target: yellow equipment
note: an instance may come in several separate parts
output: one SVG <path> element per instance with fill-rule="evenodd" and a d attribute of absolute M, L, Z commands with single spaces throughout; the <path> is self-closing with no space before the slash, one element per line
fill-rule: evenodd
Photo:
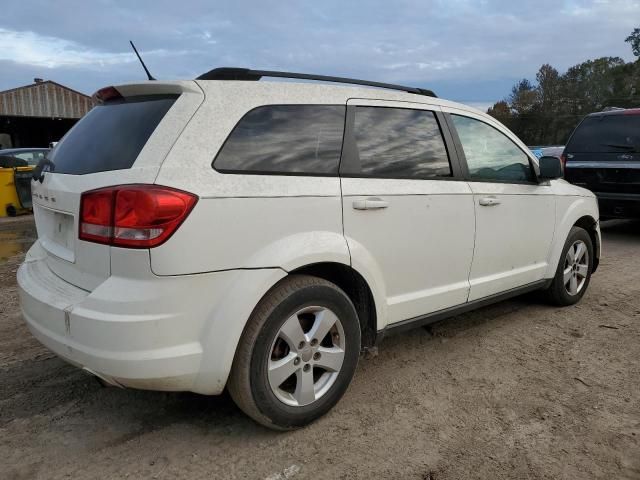
<path fill-rule="evenodd" d="M 14 167 L 0 168 L 0 217 L 7 216 L 15 216 L 22 213 L 27 213 L 32 210 L 31 187 L 31 181 L 33 166 L 25 166 L 21 167 Z"/>

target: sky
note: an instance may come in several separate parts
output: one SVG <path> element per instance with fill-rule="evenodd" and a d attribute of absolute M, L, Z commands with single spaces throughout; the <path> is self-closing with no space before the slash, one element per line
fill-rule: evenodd
<path fill-rule="evenodd" d="M 483 109 L 506 96 L 517 79 L 534 77 L 542 63 L 550 63 L 562 72 L 574 64 L 602 56 L 619 56 L 630 62 L 634 57 L 624 39 L 636 27 L 640 27 L 640 0 L 528 1 L 496 0 L 363 0 L 359 1 L 337 0 L 178 1 L 52 0 L 4 0 L 0 22 L 0 90 L 28 84 L 36 77 L 53 80 L 90 95 L 103 86 L 146 79 L 127 41 L 133 40 L 155 78 L 163 79 L 192 79 L 214 67 L 229 66 L 292 71 L 359 78 L 431 88 L 441 97 L 470 104 Z"/>

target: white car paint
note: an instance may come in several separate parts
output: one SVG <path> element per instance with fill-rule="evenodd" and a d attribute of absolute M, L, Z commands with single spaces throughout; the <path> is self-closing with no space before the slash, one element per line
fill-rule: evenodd
<path fill-rule="evenodd" d="M 292 270 L 317 263 L 334 262 L 353 268 L 367 283 L 373 297 L 378 331 L 389 325 L 553 277 L 569 228 L 583 216 L 599 219 L 594 194 L 559 180 L 532 186 L 447 180 L 410 180 L 268 175 L 220 174 L 210 165 L 226 138 L 245 113 L 259 106 L 271 104 L 310 104 L 398 106 L 462 114 L 489 123 L 519 146 L 537 168 L 537 160 L 521 141 L 498 122 L 477 110 L 438 98 L 374 89 L 311 84 L 228 81 L 150 82 L 115 87 L 124 95 L 180 93 L 180 98 L 164 118 L 130 169 L 82 175 L 46 174 L 43 183 L 33 183 L 38 238 L 18 272 L 22 312 L 29 328 L 41 342 L 65 359 L 117 385 L 158 390 L 187 390 L 214 395 L 223 391 L 246 320 L 265 293 Z M 80 194 L 95 188 L 126 183 L 154 183 L 191 192 L 200 198 L 195 208 L 168 242 L 147 251 L 119 248 L 82 241 L 77 238 Z M 373 196 L 384 196 L 390 207 L 379 211 L 352 209 L 353 203 Z M 480 198 L 493 196 L 501 203 L 491 209 L 478 206 Z"/>
<path fill-rule="evenodd" d="M 473 256 L 475 220 L 472 194 L 467 182 L 440 180 L 417 180 L 362 178 L 343 178 L 343 184 L 345 233 L 354 265 L 365 265 L 379 273 L 384 285 L 387 322 L 391 323 L 461 304 L 467 301 L 469 286 L 468 278 Z M 390 206 L 382 211 L 355 210 L 352 203 L 372 197 L 383 198 Z"/>
<path fill-rule="evenodd" d="M 475 300 L 543 279 L 548 265 L 549 252 L 555 228 L 555 196 L 551 185 L 529 185 L 476 182 L 468 182 L 473 193 L 476 217 L 475 252 L 470 275 L 470 285 L 469 300 Z M 491 207 L 479 207 L 481 199 L 489 197 L 500 203 Z"/>

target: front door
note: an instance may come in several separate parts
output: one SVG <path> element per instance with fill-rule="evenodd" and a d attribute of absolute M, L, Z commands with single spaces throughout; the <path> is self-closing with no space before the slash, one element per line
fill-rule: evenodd
<path fill-rule="evenodd" d="M 470 287 L 469 302 L 542 280 L 547 269 L 549 254 L 555 227 L 555 198 L 549 183 L 538 183 L 528 154 L 499 129 L 466 114 L 453 114 L 449 117 L 461 144 L 466 162 L 466 175 L 473 194 L 476 216 L 475 252 L 470 277 Z"/>
<path fill-rule="evenodd" d="M 348 121 L 341 165 L 341 176 L 343 199 L 344 230 L 354 267 L 367 273 L 385 300 L 386 319 L 379 319 L 379 326 L 409 319 L 466 302 L 469 289 L 468 277 L 472 259 L 475 227 L 473 197 L 469 185 L 454 174 L 459 171 L 455 152 L 448 154 L 443 137 L 439 107 L 393 102 L 350 100 L 348 110 Z"/>

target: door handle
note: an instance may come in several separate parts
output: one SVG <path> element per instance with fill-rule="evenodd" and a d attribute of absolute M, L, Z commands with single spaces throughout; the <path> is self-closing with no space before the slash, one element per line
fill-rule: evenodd
<path fill-rule="evenodd" d="M 388 207 L 388 202 L 385 201 L 377 197 L 370 197 L 364 200 L 358 200 L 354 201 L 352 205 L 354 209 L 359 210 L 372 210 L 383 209 Z"/>
<path fill-rule="evenodd" d="M 495 206 L 501 203 L 500 202 L 496 197 L 483 197 L 479 199 L 479 205 L 484 206 Z"/>

